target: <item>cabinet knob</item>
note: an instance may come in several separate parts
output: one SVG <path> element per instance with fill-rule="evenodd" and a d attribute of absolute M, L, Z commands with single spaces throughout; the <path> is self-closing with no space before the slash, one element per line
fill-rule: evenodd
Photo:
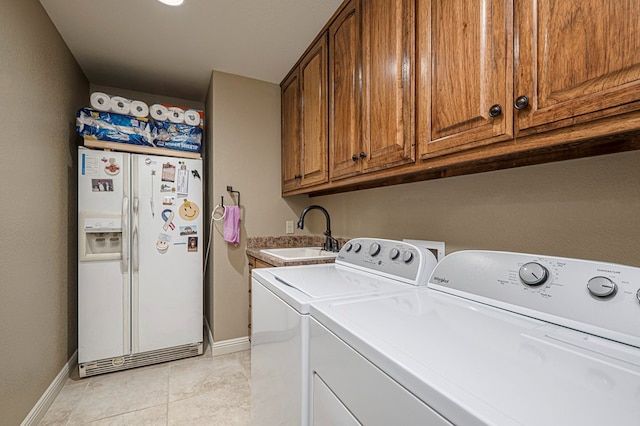
<path fill-rule="evenodd" d="M 514 106 L 516 110 L 522 110 L 526 108 L 529 104 L 529 99 L 526 95 L 522 95 L 522 96 L 517 97 L 514 102 Z"/>
<path fill-rule="evenodd" d="M 302 177 L 302 175 L 300 174 L 296 174 L 294 178 L 297 179 L 301 179 Z"/>
<path fill-rule="evenodd" d="M 359 155 L 361 159 L 363 159 L 367 157 L 367 156 L 365 152 L 361 152 Z"/>
<path fill-rule="evenodd" d="M 498 104 L 492 105 L 489 110 L 489 117 L 494 118 L 499 116 L 502 114 L 502 110 L 501 105 Z"/>
<path fill-rule="evenodd" d="M 355 153 L 351 158 L 354 162 L 358 161 L 358 157 Z"/>

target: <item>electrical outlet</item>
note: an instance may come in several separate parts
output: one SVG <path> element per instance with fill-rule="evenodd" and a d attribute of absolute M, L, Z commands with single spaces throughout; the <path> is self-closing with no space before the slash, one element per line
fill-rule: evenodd
<path fill-rule="evenodd" d="M 294 228 L 293 221 L 286 221 L 286 233 L 289 234 L 293 234 L 294 232 Z"/>

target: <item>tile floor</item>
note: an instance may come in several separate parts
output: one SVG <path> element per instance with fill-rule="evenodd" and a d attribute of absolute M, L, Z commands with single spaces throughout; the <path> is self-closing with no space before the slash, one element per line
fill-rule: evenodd
<path fill-rule="evenodd" d="M 221 425 L 228 426 L 250 424 L 250 350 L 213 357 L 208 350 L 203 356 L 81 379 L 77 377 L 77 373 L 68 380 L 39 425 Z"/>

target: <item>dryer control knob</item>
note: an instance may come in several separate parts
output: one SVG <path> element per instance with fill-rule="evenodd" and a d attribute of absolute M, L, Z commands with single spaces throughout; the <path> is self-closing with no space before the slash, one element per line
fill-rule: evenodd
<path fill-rule="evenodd" d="M 359 243 L 355 243 L 354 247 L 354 251 L 355 253 L 359 253 L 361 249 L 361 244 Z"/>
<path fill-rule="evenodd" d="M 547 269 L 539 263 L 535 262 L 530 262 L 525 264 L 520 268 L 519 273 L 520 278 L 524 284 L 531 286 L 537 286 L 543 284 L 547 281 L 549 277 L 549 273 Z"/>
<path fill-rule="evenodd" d="M 414 258 L 414 254 L 410 251 L 407 251 L 403 253 L 402 259 L 406 264 L 411 263 Z"/>
<path fill-rule="evenodd" d="M 616 284 L 608 278 L 602 276 L 598 276 L 590 279 L 587 284 L 587 287 L 591 295 L 598 297 L 605 297 L 610 296 L 614 294 L 617 288 Z"/>
<path fill-rule="evenodd" d="M 344 247 L 344 249 L 346 252 L 350 252 L 351 251 L 353 247 L 352 243 L 348 242 Z"/>
<path fill-rule="evenodd" d="M 376 243 L 372 243 L 369 248 L 369 253 L 370 255 L 375 257 L 376 256 L 379 254 L 381 249 L 380 244 Z"/>
<path fill-rule="evenodd" d="M 400 253 L 400 251 L 396 248 L 392 248 L 389 254 L 390 259 L 395 260 L 399 257 Z"/>

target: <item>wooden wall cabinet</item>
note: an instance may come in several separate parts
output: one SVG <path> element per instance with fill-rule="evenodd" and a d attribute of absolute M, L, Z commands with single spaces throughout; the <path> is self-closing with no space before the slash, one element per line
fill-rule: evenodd
<path fill-rule="evenodd" d="M 632 1 L 586 0 L 578 2 L 546 0 L 345 0 L 314 44 L 282 84 L 283 120 L 283 194 L 327 193 L 457 175 L 640 148 L 640 8 Z M 322 124 L 306 122 L 303 108 L 323 118 L 322 99 L 326 106 L 328 163 L 315 162 L 316 154 L 308 140 L 319 141 Z M 306 107 L 309 82 L 320 77 L 317 45 L 323 45 L 328 74 L 326 96 L 312 98 L 311 106 Z M 305 75 L 301 70 L 306 62 L 316 71 Z M 308 159 L 304 152 L 314 152 L 313 159 Z"/>
<path fill-rule="evenodd" d="M 417 89 L 417 129 L 420 158 L 428 158 L 438 155 L 449 153 L 462 147 L 469 148 L 511 138 L 513 134 L 510 77 L 512 68 L 511 64 L 510 9 L 503 0 L 425 0 L 418 3 L 417 18 L 417 50 L 418 54 Z"/>
<path fill-rule="evenodd" d="M 282 123 L 282 189 L 283 193 L 297 189 L 328 182 L 328 100 L 327 96 L 328 68 L 327 38 L 325 34 L 315 43 L 281 85 Z"/>
<path fill-rule="evenodd" d="M 639 109 L 640 89 L 640 48 L 638 7 L 630 2 L 611 2 L 604 0 L 589 0 L 582 2 L 561 2 L 549 0 L 426 0 L 419 2 L 417 14 L 417 40 L 418 62 L 417 85 L 418 140 L 420 158 L 425 159 L 494 143 L 532 135 Z M 560 144 L 568 140 L 559 134 L 556 142 Z"/>
<path fill-rule="evenodd" d="M 414 22 L 415 0 L 403 0 L 391 2 L 384 0 L 350 0 L 329 26 L 330 131 L 329 135 L 330 151 L 330 177 L 332 181 L 370 172 L 415 162 L 414 101 L 414 69 L 415 47 Z"/>
<path fill-rule="evenodd" d="M 350 0 L 329 27 L 329 111 L 329 171 L 331 180 L 353 176 L 362 173 L 362 163 L 359 159 L 359 154 L 362 150 L 360 119 L 360 68 L 361 64 L 360 55 L 360 11 L 359 0 Z"/>
<path fill-rule="evenodd" d="M 514 0 L 514 90 L 512 107 L 523 96 L 529 97 L 528 105 L 516 113 L 516 135 L 523 135 L 585 122 L 609 116 L 640 109 L 640 5 L 634 1 L 584 0 L 579 2 L 544 0 Z"/>

